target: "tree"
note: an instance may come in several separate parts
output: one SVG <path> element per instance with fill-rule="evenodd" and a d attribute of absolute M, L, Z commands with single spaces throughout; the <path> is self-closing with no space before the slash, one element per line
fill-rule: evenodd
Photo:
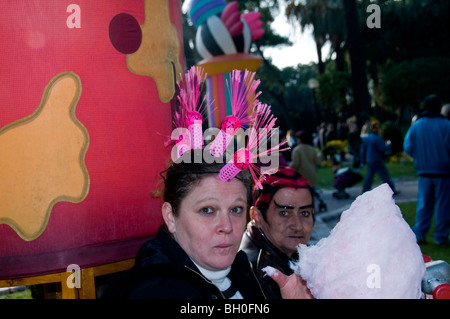
<path fill-rule="evenodd" d="M 413 112 L 417 112 L 417 99 L 424 99 L 417 93 L 424 94 L 424 86 L 417 86 L 418 82 L 424 81 L 423 77 L 428 78 L 428 66 L 433 71 L 435 66 L 432 57 L 443 57 L 450 58 L 450 42 L 447 35 L 450 31 L 450 2 L 445 0 L 410 0 L 400 1 L 380 0 L 376 1 L 370 0 L 362 0 L 358 6 L 361 18 L 368 4 L 375 3 L 381 7 L 381 29 L 372 29 L 365 27 L 365 19 L 360 19 L 360 26 L 364 40 L 363 46 L 368 68 L 368 74 L 373 84 L 373 99 L 376 105 L 377 114 L 392 120 L 396 120 L 398 125 L 403 118 L 409 125 L 409 120 L 402 116 L 404 110 L 409 109 Z M 445 82 L 444 78 L 439 79 L 435 77 L 434 81 Z M 419 63 L 415 60 L 426 58 Z M 414 75 L 420 76 L 418 80 Z M 408 78 L 402 78 L 399 74 Z"/>
<path fill-rule="evenodd" d="M 389 109 L 401 119 L 404 109 L 410 109 L 413 114 L 417 114 L 421 111 L 419 107 L 424 97 L 430 94 L 437 94 L 445 101 L 450 101 L 450 82 L 447 80 L 450 73 L 450 58 L 437 57 L 433 58 L 421 58 L 397 63 L 391 62 L 390 66 L 383 76 L 382 87 L 382 101 Z"/>
<path fill-rule="evenodd" d="M 297 19 L 303 31 L 308 26 L 312 26 L 313 30 L 313 35 L 316 45 L 316 49 L 318 57 L 318 70 L 319 74 L 323 73 L 325 69 L 321 50 L 326 41 L 327 35 L 324 20 L 324 16 L 327 8 L 324 5 L 325 1 L 309 0 L 304 3 L 294 1 L 290 1 L 287 6 L 285 12 L 288 18 Z"/>
<path fill-rule="evenodd" d="M 239 6 L 241 10 L 255 10 L 261 12 L 261 19 L 264 23 L 265 34 L 253 44 L 253 52 L 257 53 L 263 59 L 263 63 L 257 71 L 257 76 L 261 81 L 260 89 L 264 92 L 266 96 L 270 96 L 269 100 L 276 103 L 271 104 L 273 110 L 277 110 L 281 115 L 288 129 L 295 129 L 295 125 L 288 113 L 286 99 L 285 100 L 286 87 L 285 82 L 279 69 L 273 65 L 271 61 L 264 56 L 264 49 L 268 47 L 283 45 L 290 45 L 291 43 L 288 39 L 275 33 L 270 26 L 274 19 L 273 16 L 279 8 L 279 3 L 275 0 L 238 0 Z"/>
<path fill-rule="evenodd" d="M 332 50 L 336 55 L 336 70 L 342 72 L 345 68 L 344 48 L 345 30 L 345 22 L 342 7 L 340 0 L 306 0 L 306 2 L 289 1 L 285 11 L 287 17 L 293 20 L 298 20 L 303 31 L 309 26 L 313 28 L 313 34 L 316 44 L 316 50 L 318 55 L 319 75 L 325 72 L 325 64 L 323 60 L 321 50 L 326 41 L 330 41 Z"/>
<path fill-rule="evenodd" d="M 348 116 L 350 112 L 346 109 L 347 104 L 346 97 L 346 92 L 350 82 L 348 74 L 346 72 L 332 71 L 328 70 L 323 74 L 319 75 L 318 79 L 320 84 L 318 91 L 318 98 L 323 106 L 324 111 L 331 117 L 327 120 L 330 121 L 336 114 L 345 114 Z"/>
<path fill-rule="evenodd" d="M 353 92 L 354 103 L 360 126 L 368 119 L 370 110 L 370 99 L 367 84 L 366 66 L 363 51 L 361 36 L 359 32 L 358 15 L 356 3 L 356 0 L 342 0 L 346 19 L 347 35 L 347 44 L 350 56 L 351 68 L 351 76 Z"/>

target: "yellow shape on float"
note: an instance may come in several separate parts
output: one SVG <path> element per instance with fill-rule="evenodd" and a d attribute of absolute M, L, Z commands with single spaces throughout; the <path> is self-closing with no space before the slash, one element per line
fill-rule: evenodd
<path fill-rule="evenodd" d="M 181 71 L 181 66 L 179 61 L 180 51 L 180 44 L 176 27 L 171 23 L 169 7 L 169 1 L 155 1 L 145 0 L 145 19 L 144 24 L 140 25 L 142 33 L 142 41 L 138 50 L 131 54 L 127 55 L 127 65 L 130 71 L 139 75 L 145 75 L 153 78 L 157 86 L 160 100 L 165 103 L 169 102 L 173 97 L 175 93 L 175 85 Z"/>
<path fill-rule="evenodd" d="M 0 224 L 8 224 L 16 231 L 21 238 L 27 241 L 35 239 L 42 234 L 46 227 L 53 207 L 57 202 L 64 201 L 75 203 L 81 202 L 87 195 L 89 188 L 89 175 L 84 162 L 84 158 L 89 144 L 89 136 L 87 130 L 76 117 L 75 110 L 81 94 L 81 80 L 74 72 L 64 72 L 55 76 L 45 87 L 41 102 L 37 109 L 30 115 L 7 125 L 0 130 Z"/>

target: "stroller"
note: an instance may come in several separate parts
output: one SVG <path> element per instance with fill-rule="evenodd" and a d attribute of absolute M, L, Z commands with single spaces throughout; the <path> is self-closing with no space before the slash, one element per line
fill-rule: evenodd
<path fill-rule="evenodd" d="M 334 177 L 333 186 L 338 190 L 332 194 L 334 198 L 341 199 L 347 199 L 351 196 L 345 191 L 345 188 L 353 186 L 359 182 L 363 179 L 362 175 L 356 172 L 350 168 L 346 167 L 338 170 L 335 174 L 335 179 Z"/>
<path fill-rule="evenodd" d="M 313 190 L 314 196 L 318 202 L 318 206 L 319 212 L 326 212 L 327 210 L 327 206 L 323 199 L 321 197 L 320 193 L 314 188 Z"/>

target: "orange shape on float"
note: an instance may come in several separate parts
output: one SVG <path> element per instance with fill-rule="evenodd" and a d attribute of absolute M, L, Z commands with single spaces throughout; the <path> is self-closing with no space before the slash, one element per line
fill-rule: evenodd
<path fill-rule="evenodd" d="M 176 27 L 170 21 L 169 1 L 153 1 L 145 0 L 145 22 L 141 25 L 142 35 L 142 42 L 138 50 L 131 54 L 127 55 L 127 65 L 130 71 L 136 74 L 149 76 L 153 78 L 157 86 L 160 100 L 163 102 L 168 102 L 174 97 L 176 80 L 182 70 L 179 60 L 180 50 L 180 44 Z"/>
<path fill-rule="evenodd" d="M 87 195 L 89 188 L 89 175 L 84 162 L 85 155 L 89 144 L 89 135 L 86 129 L 76 117 L 75 110 L 81 94 L 81 80 L 74 72 L 64 72 L 55 76 L 46 86 L 39 106 L 31 115 L 11 123 L 0 129 L 0 224 L 8 224 L 17 232 L 20 237 L 27 241 L 33 240 L 42 234 L 46 227 L 53 207 L 57 202 L 64 201 L 75 203 L 81 202 Z"/>

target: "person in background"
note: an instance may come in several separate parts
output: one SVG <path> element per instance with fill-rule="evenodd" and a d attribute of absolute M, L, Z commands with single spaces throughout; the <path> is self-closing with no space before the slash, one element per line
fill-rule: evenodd
<path fill-rule="evenodd" d="M 280 166 L 286 166 L 291 161 L 291 157 L 292 149 L 295 144 L 295 138 L 293 141 L 292 130 L 288 130 L 285 135 L 284 133 L 280 131 L 280 141 L 286 141 L 286 143 L 289 147 L 289 148 L 285 150 L 280 152 L 280 156 L 279 163 Z"/>
<path fill-rule="evenodd" d="M 294 148 L 296 144 L 296 141 L 294 131 L 291 129 L 289 129 L 286 134 L 286 138 L 288 146 L 292 148 Z"/>
<path fill-rule="evenodd" d="M 446 104 L 442 106 L 441 113 L 444 117 L 450 120 L 450 103 L 448 104 Z"/>
<path fill-rule="evenodd" d="M 367 137 L 370 133 L 370 125 L 371 125 L 370 121 L 368 121 L 364 123 L 361 129 L 360 136 L 362 138 Z"/>
<path fill-rule="evenodd" d="M 318 132 L 318 145 L 317 145 L 320 151 L 322 151 L 325 146 L 326 142 L 326 126 L 325 122 L 322 122 L 318 128 L 317 130 Z"/>
<path fill-rule="evenodd" d="M 279 168 L 277 173 L 260 178 L 263 189 L 254 188 L 253 195 L 254 204 L 250 209 L 250 219 L 243 237 L 240 249 L 246 252 L 253 265 L 255 273 L 264 286 L 268 285 L 272 293 L 277 297 L 281 297 L 280 288 L 271 278 L 264 275 L 263 268 L 267 266 L 271 266 L 276 268 L 286 275 L 291 275 L 293 272 L 289 265 L 290 261 L 298 259 L 297 246 L 301 244 L 308 244 L 314 225 L 314 208 L 313 191 L 307 180 L 291 167 Z"/>
<path fill-rule="evenodd" d="M 328 123 L 326 127 L 326 131 L 325 135 L 326 139 L 325 145 L 330 141 L 335 140 L 339 139 L 338 138 L 337 132 L 333 123 Z"/>
<path fill-rule="evenodd" d="M 315 148 L 312 144 L 312 138 L 311 134 L 305 131 L 301 131 L 296 134 L 297 144 L 292 151 L 292 161 L 290 166 L 302 175 L 308 181 L 312 188 L 316 189 L 318 186 L 316 167 L 320 165 L 321 161 L 319 156 Z"/>
<path fill-rule="evenodd" d="M 391 178 L 388 170 L 384 162 L 385 153 L 390 150 L 390 144 L 386 144 L 382 137 L 377 133 L 379 132 L 378 121 L 373 120 L 370 127 L 371 131 L 368 136 L 362 138 L 360 154 L 362 166 L 367 164 L 367 169 L 362 191 L 363 193 L 371 189 L 374 175 L 377 173 L 383 181 L 389 185 L 396 196 L 400 192 L 396 190 L 395 185 Z"/>
<path fill-rule="evenodd" d="M 426 97 L 423 103 L 424 112 L 420 114 L 419 118 L 409 129 L 406 134 L 403 147 L 406 153 L 413 157 L 416 170 L 418 174 L 418 187 L 416 217 L 416 221 L 412 229 L 416 236 L 418 243 L 424 243 L 426 234 L 430 228 L 433 215 L 435 213 L 435 219 L 434 242 L 439 245 L 448 243 L 450 223 L 450 122 L 441 113 L 441 99 L 436 95 L 431 95 Z"/>
<path fill-rule="evenodd" d="M 353 158 L 352 165 L 354 169 L 358 169 L 360 167 L 361 163 L 360 152 L 362 140 L 360 134 L 356 121 L 350 118 L 347 121 L 348 128 L 349 128 L 347 136 L 348 146 L 348 150 L 351 155 L 353 155 Z"/>

